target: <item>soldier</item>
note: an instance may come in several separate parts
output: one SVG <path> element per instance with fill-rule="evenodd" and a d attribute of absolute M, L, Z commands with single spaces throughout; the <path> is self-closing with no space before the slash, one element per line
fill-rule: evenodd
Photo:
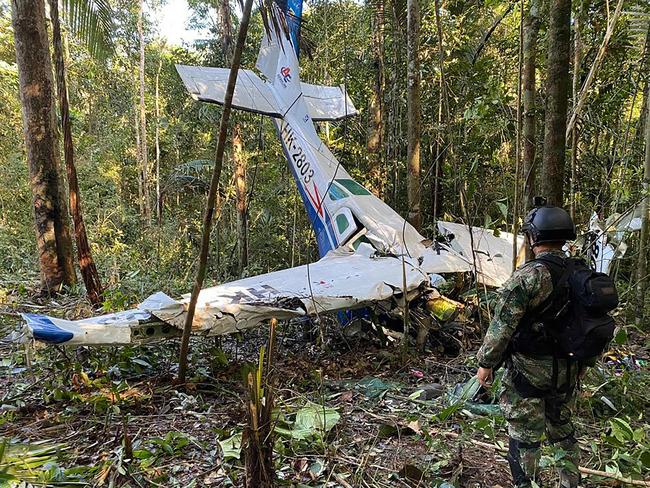
<path fill-rule="evenodd" d="M 576 383 L 586 367 L 582 363 L 558 359 L 554 354 L 553 345 L 544 332 L 544 325 L 539 316 L 541 308 L 547 307 L 557 279 L 557 272 L 546 261 L 555 260 L 563 264 L 565 256 L 562 250 L 565 241 L 576 239 L 575 226 L 566 211 L 558 207 L 542 206 L 532 210 L 526 217 L 523 229 L 528 245 L 532 247 L 535 259 L 516 270 L 503 287 L 483 343 L 477 355 L 479 367 L 477 375 L 480 383 L 485 386 L 491 385 L 493 370 L 506 363 L 500 395 L 500 405 L 508 425 L 509 439 L 508 461 L 516 487 L 532 487 L 532 481 L 538 479 L 538 462 L 540 454 L 540 442 L 545 433 L 548 441 L 564 449 L 567 454 L 559 470 L 561 488 L 577 488 L 580 477 L 578 470 L 578 451 L 571 418 L 574 404 Z"/>

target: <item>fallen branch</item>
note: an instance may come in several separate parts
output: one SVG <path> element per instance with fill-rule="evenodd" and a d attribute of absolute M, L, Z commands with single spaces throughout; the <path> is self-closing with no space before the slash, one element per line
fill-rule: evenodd
<path fill-rule="evenodd" d="M 626 484 L 637 486 L 643 486 L 650 487 L 650 480 L 635 480 L 618 475 L 613 473 L 609 473 L 580 466 L 578 469 L 583 475 L 598 476 L 614 480 Z M 472 439 L 468 439 L 471 443 L 477 446 L 492 449 L 501 452 L 507 452 L 508 450 L 506 447 L 479 441 Z M 454 438 L 459 438 L 460 434 L 453 432 L 447 432 L 435 431 L 447 437 Z"/>

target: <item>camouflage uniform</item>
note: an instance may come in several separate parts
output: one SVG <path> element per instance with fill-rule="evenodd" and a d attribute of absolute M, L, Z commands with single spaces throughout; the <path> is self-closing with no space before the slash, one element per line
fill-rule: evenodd
<path fill-rule="evenodd" d="M 508 424 L 510 447 L 508 458 L 516 485 L 520 487 L 531 487 L 531 479 L 537 479 L 537 468 L 540 452 L 540 442 L 544 434 L 549 442 L 556 443 L 567 452 L 564 465 L 560 470 L 561 486 L 569 488 L 577 487 L 579 476 L 577 469 L 578 452 L 571 420 L 574 401 L 574 388 L 563 388 L 565 384 L 575 385 L 579 368 L 578 364 L 571 364 L 567 374 L 567 361 L 559 359 L 557 366 L 557 388 L 553 388 L 553 359 L 549 356 L 531 356 L 513 352 L 507 361 L 500 394 L 500 405 Z M 495 312 L 478 355 L 479 364 L 485 368 L 495 368 L 505 359 L 506 351 L 516 329 L 526 312 L 532 310 L 548 298 L 553 289 L 551 274 L 543 263 L 531 261 L 517 270 L 502 288 Z M 519 373 L 530 385 L 545 392 L 541 397 L 531 397 L 515 388 L 514 378 Z M 560 251 L 546 251 L 562 255 Z"/>

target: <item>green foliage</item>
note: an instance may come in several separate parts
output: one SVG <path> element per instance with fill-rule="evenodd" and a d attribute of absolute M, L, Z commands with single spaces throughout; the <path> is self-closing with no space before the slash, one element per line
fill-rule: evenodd
<path fill-rule="evenodd" d="M 100 58 L 104 58 L 113 52 L 113 41 L 112 36 L 115 29 L 114 22 L 114 14 L 109 0 L 62 0 L 63 15 L 69 28 L 76 37 L 81 40 L 92 55 Z"/>
<path fill-rule="evenodd" d="M 61 482 L 66 480 L 65 471 L 56 464 L 58 451 L 64 446 L 39 442 L 27 444 L 13 442 L 5 438 L 0 438 L 0 485 L 10 487 L 19 486 L 31 483 L 38 484 L 52 482 Z"/>
<path fill-rule="evenodd" d="M 167 459 L 181 456 L 184 449 L 192 440 L 189 436 L 181 432 L 170 431 L 163 437 L 157 437 L 146 440 L 141 443 L 139 441 L 134 447 L 133 454 L 134 458 L 140 461 L 140 467 L 145 469 L 155 465 L 161 458 Z"/>

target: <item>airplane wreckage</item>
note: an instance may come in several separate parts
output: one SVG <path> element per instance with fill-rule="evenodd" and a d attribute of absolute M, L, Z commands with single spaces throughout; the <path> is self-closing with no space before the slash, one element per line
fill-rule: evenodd
<path fill-rule="evenodd" d="M 289 34 L 271 29 L 263 37 L 256 65 L 262 78 L 251 70 L 239 69 L 233 103 L 235 108 L 272 117 L 289 166 L 315 234 L 321 259 L 313 263 L 234 281 L 202 290 L 199 296 L 192 331 L 195 335 L 217 336 L 252 328 L 272 318 L 283 320 L 338 312 L 343 324 L 354 310 L 365 309 L 375 314 L 401 321 L 405 296 L 410 308 L 420 308 L 434 320 L 450 320 L 449 308 L 455 309 L 459 304 L 441 295 L 436 287 L 449 274 L 473 272 L 477 280 L 487 287 L 500 287 L 512 273 L 513 235 L 505 233 L 496 236 L 491 230 L 442 221 L 436 223 L 443 242 L 428 240 L 395 211 L 353 179 L 318 136 L 314 122 L 342 120 L 358 113 L 343 86 L 333 87 L 300 82 L 297 42 L 302 0 L 298 1 L 287 9 L 274 8 L 276 20 Z M 73 345 L 119 345 L 143 343 L 181 335 L 190 298 L 188 294 L 177 300 L 157 291 L 132 310 L 74 321 L 36 314 L 23 314 L 26 336 L 45 343 Z M 197 101 L 223 104 L 230 69 L 177 65 L 177 70 L 190 95 Z M 519 249 L 523 246 L 523 237 L 518 236 Z"/>

